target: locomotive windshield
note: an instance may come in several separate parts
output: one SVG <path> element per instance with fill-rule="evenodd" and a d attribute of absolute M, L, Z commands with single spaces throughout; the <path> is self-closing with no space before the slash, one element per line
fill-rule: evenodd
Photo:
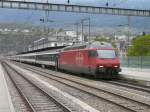
<path fill-rule="evenodd" d="M 116 58 L 116 54 L 114 50 L 97 50 L 98 56 L 100 58 L 111 59 Z"/>

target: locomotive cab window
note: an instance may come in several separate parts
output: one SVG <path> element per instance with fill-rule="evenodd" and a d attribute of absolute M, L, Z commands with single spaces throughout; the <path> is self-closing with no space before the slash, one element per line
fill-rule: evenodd
<path fill-rule="evenodd" d="M 116 52 L 113 50 L 97 50 L 98 56 L 100 58 L 111 59 L 116 58 Z"/>

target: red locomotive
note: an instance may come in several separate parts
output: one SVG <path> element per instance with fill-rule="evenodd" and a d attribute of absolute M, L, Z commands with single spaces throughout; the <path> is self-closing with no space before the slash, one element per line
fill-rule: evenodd
<path fill-rule="evenodd" d="M 74 73 L 79 73 L 92 75 L 96 77 L 105 78 L 110 78 L 117 77 L 118 72 L 120 72 L 121 71 L 120 66 L 120 62 L 118 57 L 117 57 L 115 49 L 109 44 L 105 42 L 91 42 L 93 43 L 89 43 L 80 45 L 71 46 L 64 48 L 64 50 L 63 51 L 59 53 L 58 60 L 58 68 L 62 70 L 70 71 Z"/>

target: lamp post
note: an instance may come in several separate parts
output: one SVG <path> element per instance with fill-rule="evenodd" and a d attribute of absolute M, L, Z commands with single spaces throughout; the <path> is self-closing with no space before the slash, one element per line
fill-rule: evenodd
<path fill-rule="evenodd" d="M 91 19 L 89 17 L 89 37 L 88 41 L 90 41 L 91 31 Z"/>
<path fill-rule="evenodd" d="M 54 20 L 44 19 L 44 18 L 42 18 L 40 19 L 41 22 L 45 23 L 45 22 L 50 22 L 51 23 L 55 22 Z M 44 25 L 44 27 L 46 26 Z M 45 28 L 44 29 L 45 29 Z M 45 31 L 45 30 L 44 30 Z"/>
<path fill-rule="evenodd" d="M 82 42 L 84 41 L 83 32 L 83 28 L 84 20 L 81 20 L 81 30 Z"/>
<path fill-rule="evenodd" d="M 130 38 L 129 40 L 130 36 L 130 16 L 128 16 L 128 37 L 127 42 L 128 40 L 127 47 L 128 50 L 130 43 Z"/>
<path fill-rule="evenodd" d="M 76 38 L 77 42 L 79 37 L 78 36 L 79 33 L 78 32 L 79 27 L 78 29 L 79 25 L 78 27 L 79 23 L 77 23 L 79 22 L 75 23 L 76 27 Z"/>

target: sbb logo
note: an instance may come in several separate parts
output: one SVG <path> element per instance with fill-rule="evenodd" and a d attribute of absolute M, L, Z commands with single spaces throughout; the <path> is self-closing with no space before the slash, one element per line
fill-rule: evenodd
<path fill-rule="evenodd" d="M 76 64 L 78 65 L 82 65 L 83 63 L 84 57 L 82 53 L 81 52 L 77 52 L 76 55 Z"/>

